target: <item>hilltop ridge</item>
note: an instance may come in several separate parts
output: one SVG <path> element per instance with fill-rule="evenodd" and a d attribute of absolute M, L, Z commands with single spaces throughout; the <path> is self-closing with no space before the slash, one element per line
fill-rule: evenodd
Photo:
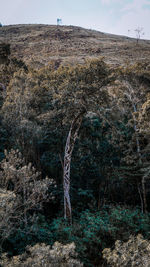
<path fill-rule="evenodd" d="M 26 63 L 38 68 L 47 64 L 52 60 L 59 60 L 63 63 L 83 63 L 86 58 L 105 57 L 105 62 L 113 64 L 121 64 L 128 60 L 131 61 L 147 59 L 150 55 L 150 41 L 146 40 L 140 40 L 139 44 L 136 43 L 136 39 L 123 36 L 119 36 L 111 34 L 99 32 L 100 31 L 86 29 L 75 26 L 59 26 L 53 25 L 31 24 L 25 25 L 16 25 L 4 26 L 0 28 L 0 43 L 6 42 L 11 44 L 12 55 L 19 59 L 23 59 Z"/>

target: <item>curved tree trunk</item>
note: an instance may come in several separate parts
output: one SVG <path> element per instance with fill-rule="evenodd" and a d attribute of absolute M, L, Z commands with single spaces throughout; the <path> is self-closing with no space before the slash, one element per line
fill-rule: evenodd
<path fill-rule="evenodd" d="M 85 112 L 86 111 L 83 111 L 78 114 L 72 122 L 67 139 L 65 147 L 64 161 L 63 178 L 64 199 L 64 217 L 66 220 L 67 218 L 69 222 L 72 223 L 72 214 L 70 198 L 70 174 L 71 158 L 75 142 L 77 138 L 78 134 L 81 124 L 83 116 Z"/>

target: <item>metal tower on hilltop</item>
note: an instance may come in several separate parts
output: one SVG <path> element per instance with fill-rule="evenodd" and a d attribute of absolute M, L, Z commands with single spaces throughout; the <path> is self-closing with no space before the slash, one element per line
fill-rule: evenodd
<path fill-rule="evenodd" d="M 60 26 L 62 23 L 62 19 L 58 18 L 57 19 L 57 26 Z"/>

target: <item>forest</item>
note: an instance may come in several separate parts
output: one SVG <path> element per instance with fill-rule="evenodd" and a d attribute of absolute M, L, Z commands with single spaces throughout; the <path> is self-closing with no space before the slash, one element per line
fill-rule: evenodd
<path fill-rule="evenodd" d="M 131 63 L 127 62 L 118 66 L 106 63 L 105 58 L 87 59 L 81 64 L 62 64 L 57 60 L 52 60 L 43 67 L 36 69 L 10 54 L 0 65 L 0 250 L 1 254 L 0 263 L 3 267 L 20 266 L 47 266 L 85 266 L 89 267 L 112 266 L 149 266 L 150 209 L 150 61 L 146 60 Z M 140 265 L 135 265 L 138 258 Z"/>

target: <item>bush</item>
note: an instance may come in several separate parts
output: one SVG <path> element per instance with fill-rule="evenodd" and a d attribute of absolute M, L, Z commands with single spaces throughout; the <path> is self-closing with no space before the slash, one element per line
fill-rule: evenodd
<path fill-rule="evenodd" d="M 75 219 L 72 226 L 70 226 L 65 222 L 63 218 L 55 219 L 51 226 L 51 230 L 54 234 L 53 235 L 54 241 L 58 240 L 63 243 L 75 242 L 76 246 L 76 250 L 78 254 L 81 261 L 84 262 L 85 266 L 97 266 L 102 258 L 102 250 L 113 245 L 117 239 L 127 240 L 131 234 L 143 233 L 144 236 L 148 236 L 150 231 L 150 215 L 143 215 L 137 208 L 136 210 L 126 209 L 119 207 L 106 206 L 100 211 L 91 211 L 87 210 L 81 213 L 80 217 Z"/>
<path fill-rule="evenodd" d="M 61 217 L 57 219 L 54 219 L 52 223 L 48 222 L 44 216 L 39 213 L 29 218 L 26 228 L 23 223 L 19 225 L 18 229 L 12 232 L 7 238 L 4 249 L 11 255 L 16 255 L 24 252 L 26 245 L 34 245 L 37 243 L 44 243 L 48 245 L 51 245 L 58 241 L 63 244 L 66 244 L 74 242 L 76 246 L 76 251 L 81 262 L 83 262 L 85 267 L 98 266 L 105 260 L 102 257 L 102 252 L 104 248 L 111 247 L 114 245 L 115 241 L 119 239 L 123 241 L 127 241 L 131 234 L 136 235 L 140 233 L 147 238 L 150 232 L 150 214 L 142 214 L 138 208 L 134 210 L 127 208 L 126 209 L 119 206 L 115 207 L 110 205 L 111 206 L 105 206 L 99 211 L 92 211 L 86 210 L 80 214 L 80 216 L 75 218 L 72 225 L 70 225 Z"/>
<path fill-rule="evenodd" d="M 44 216 L 40 214 L 39 214 L 35 216 L 30 216 L 30 220 L 26 226 L 22 223 L 21 222 L 17 229 L 13 229 L 3 244 L 3 251 L 8 252 L 9 256 L 21 254 L 25 251 L 26 247 L 26 246 L 31 245 L 31 246 L 36 244 L 37 243 L 44 243 L 50 245 L 54 244 L 53 243 L 53 235 L 51 231 L 50 227 L 46 220 Z"/>
<path fill-rule="evenodd" d="M 55 199 L 55 195 L 53 194 L 53 190 L 56 186 L 55 181 L 47 177 L 42 180 L 41 173 L 36 171 L 30 162 L 28 165 L 25 164 L 25 160 L 21 154 L 18 150 L 11 150 L 9 153 L 5 150 L 5 159 L 3 159 L 0 165 L 1 169 L 0 174 L 0 208 L 1 214 L 0 219 L 0 243 L 3 249 L 9 251 L 9 253 L 18 253 L 22 252 L 27 244 L 34 244 L 37 242 L 50 242 L 49 238 L 46 238 L 46 236 L 50 237 L 50 232 L 46 223 L 45 217 L 40 215 L 40 211 L 41 213 L 43 208 L 43 203 L 47 203 L 52 204 Z"/>
<path fill-rule="evenodd" d="M 135 236 L 137 237 L 131 236 L 129 240 L 126 242 L 122 242 L 118 240 L 115 243 L 115 249 L 113 250 L 107 248 L 103 250 L 103 256 L 112 267 L 121 267 L 119 266 L 126 267 L 133 267 L 137 266 L 141 267 L 142 266 L 149 267 L 150 259 L 150 241 L 146 240 L 143 239 L 142 235 Z"/>
<path fill-rule="evenodd" d="M 6 254 L 3 254 L 0 263 L 4 267 L 12 267 L 10 266 L 19 267 L 32 267 L 30 266 L 37 267 L 54 267 L 52 266 L 59 267 L 81 267 L 84 265 L 74 258 L 78 257 L 75 251 L 75 247 L 74 243 L 63 245 L 56 241 L 51 250 L 50 246 L 46 246 L 45 244 L 36 244 L 35 246 L 31 247 L 32 246 L 27 247 L 26 252 L 23 254 L 19 256 L 14 256 L 13 258 L 9 259 Z"/>

